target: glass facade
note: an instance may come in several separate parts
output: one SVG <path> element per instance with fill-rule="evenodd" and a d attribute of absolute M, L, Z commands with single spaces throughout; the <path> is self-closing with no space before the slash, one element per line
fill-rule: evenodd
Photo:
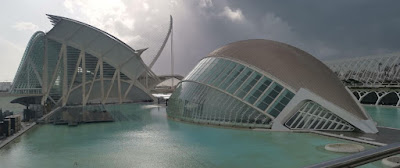
<path fill-rule="evenodd" d="M 52 39 L 43 32 L 38 32 L 34 34 L 29 42 L 19 66 L 18 70 L 14 78 L 13 85 L 10 92 L 13 94 L 34 94 L 47 96 L 50 102 L 60 105 L 68 105 L 85 104 L 89 102 L 99 103 L 103 100 L 103 103 L 132 102 L 153 101 L 149 94 L 144 91 L 145 87 L 138 87 L 140 84 L 131 84 L 132 80 L 125 74 L 110 64 L 87 52 Z M 148 71 L 142 75 L 147 75 Z"/>
<path fill-rule="evenodd" d="M 318 130 L 339 131 L 353 131 L 354 127 L 338 116 L 334 114 L 320 105 L 312 101 L 306 101 L 302 106 L 299 111 L 294 114 L 285 124 L 285 126 L 291 129 L 307 129 Z"/>
<path fill-rule="evenodd" d="M 271 118 L 239 100 L 214 88 L 194 82 L 182 82 L 177 88 L 174 94 L 170 98 L 167 112 L 169 117 L 199 123 L 230 126 L 247 127 L 253 127 L 270 128 Z"/>
<path fill-rule="evenodd" d="M 278 116 L 283 109 L 293 97 L 294 93 L 260 72 L 250 67 L 244 65 L 237 62 L 222 58 L 209 57 L 200 61 L 198 64 L 183 80 L 169 100 L 168 115 L 171 117 L 190 121 L 211 123 L 232 125 L 247 126 L 251 124 L 256 127 L 259 126 L 269 125 L 271 120 Z"/>
<path fill-rule="evenodd" d="M 43 71 L 43 60 L 45 41 L 45 34 L 42 32 L 36 32 L 31 38 L 24 53 L 23 57 L 21 61 L 13 82 L 13 87 L 11 92 L 15 94 L 41 94 L 42 90 L 41 85 L 42 85 L 41 78 Z M 28 89 L 25 88 L 30 88 Z"/>

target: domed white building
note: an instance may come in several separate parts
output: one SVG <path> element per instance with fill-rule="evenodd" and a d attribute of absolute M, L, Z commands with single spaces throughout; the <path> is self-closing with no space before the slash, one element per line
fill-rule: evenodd
<path fill-rule="evenodd" d="M 299 49 L 289 45 L 273 41 L 261 40 L 247 40 L 232 43 L 217 49 L 201 60 L 198 64 L 180 83 L 170 99 L 167 111 L 169 117 L 175 119 L 198 123 L 238 127 L 267 128 L 274 130 L 316 130 L 339 131 L 360 131 L 368 133 L 374 133 L 378 131 L 373 121 L 352 95 L 330 69 L 321 62 L 309 54 Z"/>

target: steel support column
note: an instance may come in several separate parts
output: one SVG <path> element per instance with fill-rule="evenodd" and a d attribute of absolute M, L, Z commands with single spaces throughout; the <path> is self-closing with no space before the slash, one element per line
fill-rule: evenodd
<path fill-rule="evenodd" d="M 86 93 L 86 72 L 87 74 L 86 69 L 86 57 L 85 59 L 86 55 L 85 57 L 86 54 L 84 50 L 80 51 L 83 52 L 82 59 L 82 105 L 85 106 L 84 102 Z"/>

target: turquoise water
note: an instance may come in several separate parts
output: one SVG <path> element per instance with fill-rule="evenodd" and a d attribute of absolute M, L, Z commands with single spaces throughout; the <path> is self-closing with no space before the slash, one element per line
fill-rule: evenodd
<path fill-rule="evenodd" d="M 230 129 L 202 126 L 172 121 L 166 118 L 165 108 L 148 105 L 123 105 L 119 107 L 107 107 L 112 110 L 118 109 L 122 112 L 117 114 L 119 121 L 110 123 L 103 123 L 80 125 L 75 127 L 48 125 L 39 125 L 0 150 L 0 167 L 122 167 L 301 167 L 336 158 L 345 155 L 324 151 L 323 146 L 329 143 L 344 142 L 342 140 L 305 133 L 266 132 Z M 369 167 L 379 167 L 380 162 L 366 166 Z"/>
<path fill-rule="evenodd" d="M 375 121 L 378 123 L 378 126 L 390 127 L 395 128 L 400 128 L 400 108 L 389 107 L 375 106 L 363 106 L 373 119 Z"/>

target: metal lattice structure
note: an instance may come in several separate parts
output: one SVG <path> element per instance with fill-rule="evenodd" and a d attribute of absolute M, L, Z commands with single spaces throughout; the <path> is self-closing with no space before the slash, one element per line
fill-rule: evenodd
<path fill-rule="evenodd" d="M 150 94 L 150 90 L 158 83 L 162 81 L 156 75 L 143 61 L 140 57 L 144 50 L 135 50 L 117 38 L 105 32 L 90 25 L 74 20 L 59 16 L 47 15 L 54 26 L 48 33 L 36 32 L 29 42 L 13 82 L 13 85 L 10 92 L 13 94 L 34 95 L 42 95 L 42 104 L 48 101 L 58 105 L 85 105 L 89 103 L 102 103 L 145 102 L 154 101 L 154 97 Z M 167 40 L 165 40 L 158 53 L 162 51 Z M 170 33 L 164 38 L 168 39 Z M 159 57 L 157 55 L 153 62 Z"/>
<path fill-rule="evenodd" d="M 11 92 L 15 94 L 29 94 L 31 95 L 38 94 L 38 95 L 42 93 L 42 86 L 43 84 L 41 76 L 43 76 L 43 60 L 45 45 L 45 33 L 41 32 L 35 32 L 32 36 L 28 44 L 18 68 L 16 76 L 14 78 L 13 85 L 11 88 Z"/>
<path fill-rule="evenodd" d="M 379 56 L 374 56 L 345 59 L 331 61 L 327 61 L 324 63 L 336 73 L 340 80 L 342 80 L 346 86 L 353 87 L 353 86 L 372 87 L 385 87 L 383 86 L 400 87 L 400 53 L 395 53 L 387 55 Z"/>
<path fill-rule="evenodd" d="M 374 56 L 361 57 L 328 61 L 324 63 L 331 68 L 343 83 L 346 86 L 351 90 L 358 101 L 363 104 L 379 105 L 400 106 L 400 53 L 393 53 L 393 54 Z"/>

